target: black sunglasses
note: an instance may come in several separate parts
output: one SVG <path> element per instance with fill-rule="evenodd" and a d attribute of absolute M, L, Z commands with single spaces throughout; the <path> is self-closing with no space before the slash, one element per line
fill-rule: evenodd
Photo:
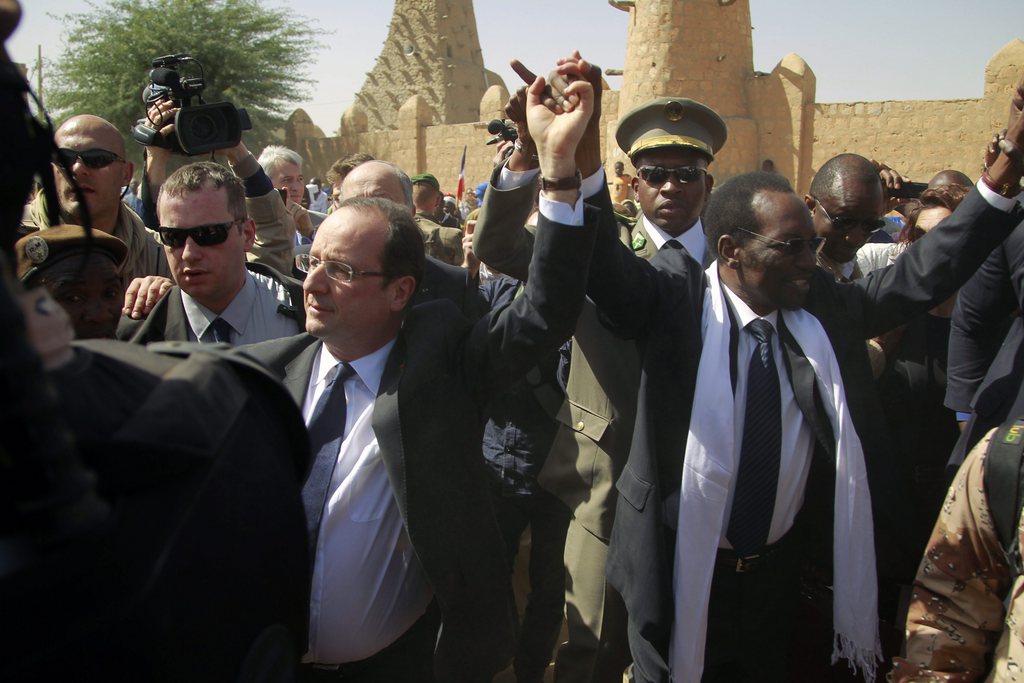
<path fill-rule="evenodd" d="M 172 248 L 179 248 L 184 246 L 189 237 L 197 246 L 215 246 L 226 241 L 229 229 L 241 221 L 237 220 L 231 222 L 202 225 L 189 228 L 182 228 L 162 226 L 157 228 L 162 244 Z"/>
<path fill-rule="evenodd" d="M 645 181 L 653 185 L 661 185 L 665 183 L 669 176 L 674 175 L 677 181 L 682 184 L 698 181 L 706 174 L 707 169 L 696 166 L 682 166 L 674 168 L 668 168 L 660 166 L 654 166 L 647 165 L 637 168 L 638 175 Z"/>
<path fill-rule="evenodd" d="M 58 151 L 59 158 L 67 168 L 71 168 L 77 159 L 80 159 L 85 166 L 92 169 L 98 169 L 103 168 L 117 161 L 125 161 L 117 153 L 101 149 L 75 150 L 61 147 Z"/>
<path fill-rule="evenodd" d="M 797 238 L 793 238 L 783 241 L 777 240 L 743 228 L 737 228 L 737 229 L 763 241 L 769 246 L 778 250 L 786 255 L 795 257 L 801 255 L 804 249 L 809 248 L 814 254 L 818 254 L 821 250 L 825 242 L 825 238 L 821 237 L 815 237 L 807 239 Z"/>
<path fill-rule="evenodd" d="M 817 205 L 822 211 L 825 217 L 837 231 L 845 233 L 859 227 L 869 234 L 877 231 L 886 226 L 886 221 L 880 218 L 874 219 L 862 218 L 858 218 L 843 216 L 831 217 L 820 201 L 816 199 Z"/>

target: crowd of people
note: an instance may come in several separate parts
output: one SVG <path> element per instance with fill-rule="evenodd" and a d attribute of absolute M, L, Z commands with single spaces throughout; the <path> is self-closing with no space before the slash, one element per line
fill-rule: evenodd
<path fill-rule="evenodd" d="M 432 174 L 358 152 L 306 184 L 301 155 L 275 144 L 254 156 L 242 142 L 171 170 L 171 149 L 148 146 L 141 175 L 127 159 L 123 132 L 94 114 L 69 117 L 53 133 L 53 153 L 16 229 L 10 272 L 21 298 L 27 337 L 63 404 L 79 411 L 70 426 L 109 503 L 128 489 L 98 445 L 135 417 L 162 414 L 164 459 L 147 477 L 174 471 L 175 453 L 221 458 L 241 447 L 209 424 L 246 412 L 216 394 L 234 387 L 208 367 L 231 367 L 275 400 L 262 422 L 284 421 L 295 480 L 276 501 L 292 510 L 280 576 L 300 577 L 287 602 L 267 585 L 248 600 L 280 603 L 288 618 L 245 610 L 238 623 L 265 620 L 226 669 L 211 663 L 229 651 L 161 653 L 191 662 L 188 676 L 214 681 L 237 665 L 235 680 L 487 682 L 509 666 L 519 683 L 556 682 L 893 681 L 1016 681 L 1023 653 L 1018 482 L 1024 442 L 1022 287 L 1024 79 L 1012 95 L 1006 129 L 990 141 L 977 181 L 957 169 L 938 169 L 926 188 L 852 149 L 823 163 L 802 197 L 772 163 L 716 184 L 712 162 L 730 142 L 727 124 L 715 110 L 690 98 L 661 97 L 642 104 L 618 120 L 614 139 L 626 159 L 606 171 L 601 143 L 601 71 L 574 52 L 512 94 L 505 112 L 516 134 L 499 145 L 492 174 L 479 188 L 480 205 L 468 214 Z M 178 411 L 155 387 L 184 377 L 215 408 Z M 517 608 L 509 580 L 529 528 L 528 598 Z M 160 134 L 173 136 L 174 102 L 165 99 L 145 113 Z M 102 650 L 85 670 L 109 681 L 131 676 Z M 238 606 L 209 589 L 203 611 L 233 624 Z M 147 660 L 142 678 L 165 681 L 174 668 Z M 108 400 L 124 418 L 86 419 Z M 160 370 L 122 391 L 138 374 L 114 362 Z M 207 366 L 140 358 L 205 357 Z M 244 565 L 244 572 L 260 585 L 262 564 Z M 230 398 L 242 406 L 250 390 L 234 390 Z M 262 453 L 257 430 L 244 447 Z"/>

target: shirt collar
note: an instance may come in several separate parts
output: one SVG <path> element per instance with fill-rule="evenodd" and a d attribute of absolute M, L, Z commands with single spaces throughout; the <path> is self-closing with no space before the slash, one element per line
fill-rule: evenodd
<path fill-rule="evenodd" d="M 238 335 L 244 335 L 252 315 L 253 305 L 257 295 L 256 284 L 247 270 L 246 275 L 242 288 L 223 312 L 218 315 L 200 303 L 183 290 L 181 292 L 182 302 L 190 325 L 197 338 L 201 339 L 214 319 L 219 317 L 227 322 Z"/>
<path fill-rule="evenodd" d="M 666 242 L 673 239 L 678 241 L 698 263 L 703 263 L 706 249 L 706 239 L 703 228 L 702 221 L 699 217 L 693 226 L 677 237 L 673 237 L 651 222 L 646 215 L 642 215 L 643 225 L 655 246 L 659 251 Z"/>
<path fill-rule="evenodd" d="M 397 339 L 395 337 L 379 349 L 358 359 L 348 362 L 356 374 L 375 397 L 378 393 L 379 387 L 387 359 Z M 331 369 L 340 362 L 329 350 L 326 344 L 322 344 L 316 375 L 313 379 L 317 383 L 322 382 Z"/>
<path fill-rule="evenodd" d="M 763 316 L 759 316 L 750 309 L 751 308 L 723 282 L 722 288 L 731 307 L 736 317 L 738 325 L 742 329 L 746 327 L 752 321 L 759 318 L 765 320 L 770 323 L 777 333 L 777 325 L 778 309 L 774 310 Z M 711 267 L 717 267 L 716 264 Z"/>

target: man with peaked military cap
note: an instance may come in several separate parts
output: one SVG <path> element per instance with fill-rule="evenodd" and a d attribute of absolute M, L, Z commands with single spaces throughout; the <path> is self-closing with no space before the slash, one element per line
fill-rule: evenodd
<path fill-rule="evenodd" d="M 676 240 L 697 261 L 707 265 L 714 257 L 707 250 L 700 216 L 715 181 L 707 168 L 728 137 L 726 125 L 720 116 L 707 106 L 690 99 L 665 97 L 653 100 L 634 109 L 621 120 L 616 133 L 616 142 L 629 157 L 638 172 L 631 185 L 643 213 L 633 232 L 632 245 L 635 252 L 648 258 L 646 248 L 651 255 L 671 240 Z"/>
<path fill-rule="evenodd" d="M 110 234 L 95 230 L 90 235 L 79 225 L 60 225 L 22 237 L 15 245 L 18 278 L 29 288 L 44 286 L 67 313 L 73 325 L 77 339 L 113 338 L 120 317 L 124 286 L 119 271 L 127 256 L 127 247 L 124 242 Z"/>
<path fill-rule="evenodd" d="M 640 372 L 639 356 L 634 342 L 620 339 L 603 327 L 589 302 L 575 328 L 566 400 L 555 417 L 559 424 L 555 440 L 538 479 L 542 486 L 560 498 L 573 512 L 565 545 L 567 642 L 557 652 L 556 669 L 559 683 L 617 683 L 629 661 L 624 604 L 614 590 L 606 590 L 605 565 L 617 498 L 615 484 L 627 457 L 633 429 Z M 704 267 L 714 258 L 706 247 L 700 215 L 714 182 L 707 168 L 728 135 L 722 118 L 704 104 L 683 98 L 659 98 L 634 109 L 620 121 L 616 141 L 640 171 L 632 184 L 643 213 L 632 232 L 620 228 L 620 238 L 639 258 L 652 259 L 664 245 L 684 249 Z M 489 266 L 518 279 L 526 279 L 533 234 L 523 227 L 536 191 L 536 166 L 525 125 L 519 124 L 519 141 L 509 159 L 493 173 L 474 234 L 474 254 Z M 587 187 L 592 175 L 603 185 L 599 154 L 577 162 Z M 506 116 L 515 122 L 521 108 L 515 95 L 506 108 Z M 600 95 L 600 70 L 593 66 L 590 78 Z M 599 130 L 595 127 L 593 148 L 599 148 Z"/>

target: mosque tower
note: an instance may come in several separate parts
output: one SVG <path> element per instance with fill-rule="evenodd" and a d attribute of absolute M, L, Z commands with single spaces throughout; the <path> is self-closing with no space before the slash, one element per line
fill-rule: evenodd
<path fill-rule="evenodd" d="M 386 40 L 374 66 L 356 97 L 356 105 L 365 115 L 369 131 L 396 129 L 399 109 L 412 96 L 419 95 L 432 111 L 431 125 L 472 122 L 479 118 L 479 102 L 489 86 L 503 83 L 501 78 L 484 68 L 472 0 L 395 0 L 393 15 Z"/>

